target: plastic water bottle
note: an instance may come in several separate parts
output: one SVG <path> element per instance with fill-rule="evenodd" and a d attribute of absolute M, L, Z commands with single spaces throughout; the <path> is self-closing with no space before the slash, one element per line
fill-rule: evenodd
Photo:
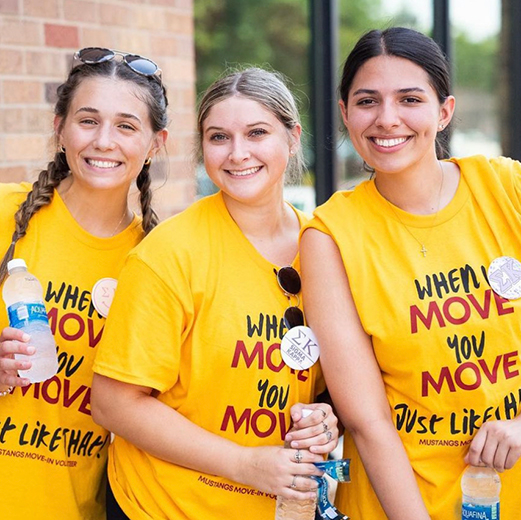
<path fill-rule="evenodd" d="M 277 495 L 275 520 L 314 520 L 317 501 L 316 497 L 313 499 L 300 500 L 294 499 L 287 499 Z M 303 409 L 303 417 L 306 417 L 314 411 L 309 409 Z M 286 448 L 290 448 L 289 444 L 285 442 L 284 447 Z M 307 477 L 299 477 L 303 479 Z"/>
<path fill-rule="evenodd" d="M 27 370 L 20 370 L 19 374 L 23 377 L 28 378 L 32 383 L 45 381 L 56 374 L 58 367 L 56 345 L 49 324 L 43 298 L 43 289 L 37 278 L 28 272 L 24 259 L 13 259 L 8 264 L 8 276 L 3 287 L 2 296 L 7 308 L 10 326 L 22 330 L 31 336 L 29 344 L 37 349 L 31 357 L 20 354 L 15 354 L 16 359 L 29 359 L 33 365 Z"/>
<path fill-rule="evenodd" d="M 500 478 L 497 472 L 492 468 L 481 466 L 468 466 L 462 475 L 461 486 L 463 494 L 462 501 L 462 520 L 474 519 L 493 520 L 500 520 L 500 507 L 499 498 L 501 486 Z"/>

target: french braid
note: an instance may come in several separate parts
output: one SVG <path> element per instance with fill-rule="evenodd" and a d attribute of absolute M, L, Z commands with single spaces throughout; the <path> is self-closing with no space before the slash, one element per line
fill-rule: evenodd
<path fill-rule="evenodd" d="M 72 68 L 66 81 L 58 87 L 57 92 L 58 99 L 54 108 L 54 113 L 61 118 L 62 122 L 67 118 L 72 100 L 79 85 L 87 78 L 106 77 L 115 78 L 131 82 L 140 88 L 143 95 L 143 101 L 147 104 L 152 130 L 158 132 L 166 128 L 168 123 L 167 111 L 168 103 L 165 86 L 155 78 L 141 75 L 135 72 L 123 62 L 114 60 L 95 64 L 85 64 Z M 26 234 L 30 219 L 40 208 L 47 205 L 52 201 L 54 190 L 70 173 L 64 152 L 58 152 L 45 170 L 41 171 L 38 179 L 15 215 L 15 230 L 12 236 L 12 241 L 4 256 L 0 265 L 0 285 L 4 280 L 7 274 L 7 264 L 13 257 L 17 241 Z M 157 215 L 151 206 L 151 181 L 149 173 L 149 165 L 145 165 L 138 177 L 137 184 L 141 194 L 140 199 L 143 216 L 143 228 L 146 234 L 153 229 L 158 222 Z"/>
<path fill-rule="evenodd" d="M 151 184 L 151 178 L 149 170 L 150 168 L 150 164 L 144 164 L 144 165 L 136 180 L 136 185 L 140 192 L 140 201 L 142 217 L 142 226 L 146 235 L 158 224 L 159 220 L 158 216 L 154 209 L 151 207 L 152 192 L 150 188 Z"/>
<path fill-rule="evenodd" d="M 55 189 L 60 183 L 64 179 L 69 175 L 69 169 L 64 152 L 56 152 L 54 160 L 47 164 L 47 169 L 41 171 L 39 175 L 38 180 L 34 182 L 31 190 L 15 214 L 15 230 L 12 236 L 12 241 L 5 254 L 0 265 L 0 285 L 7 275 L 7 265 L 9 261 L 13 259 L 16 244 L 18 240 L 25 236 L 31 218 L 43 207 L 47 205 L 52 201 Z"/>

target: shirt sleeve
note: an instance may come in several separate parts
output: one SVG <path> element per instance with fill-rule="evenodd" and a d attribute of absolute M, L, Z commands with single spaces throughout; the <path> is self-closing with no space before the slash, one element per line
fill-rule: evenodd
<path fill-rule="evenodd" d="M 178 378 L 182 346 L 185 341 L 193 319 L 193 309 L 192 300 L 188 285 L 181 272 L 174 274 L 176 281 L 176 287 L 171 286 L 148 265 L 135 254 L 131 253 L 121 273 L 114 300 L 110 309 L 102 339 L 94 362 L 94 372 L 124 382 L 156 389 L 161 393 L 174 386 Z M 168 273 L 167 279 L 171 279 L 172 273 Z"/>
<path fill-rule="evenodd" d="M 498 157 L 490 161 L 492 167 L 499 176 L 503 187 L 507 193 L 508 197 L 516 209 L 518 213 L 521 213 L 521 162 L 505 157 Z"/>

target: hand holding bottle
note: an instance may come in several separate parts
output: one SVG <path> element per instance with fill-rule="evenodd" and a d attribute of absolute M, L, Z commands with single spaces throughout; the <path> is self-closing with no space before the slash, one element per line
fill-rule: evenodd
<path fill-rule="evenodd" d="M 337 446 L 339 437 L 338 420 L 330 405 L 326 403 L 321 403 L 303 404 L 299 403 L 292 406 L 291 411 L 293 426 L 291 430 L 286 436 L 285 440 L 290 448 L 299 449 L 309 449 L 310 452 L 325 455 L 334 450 Z M 302 412 L 306 409 L 306 413 Z"/>
<path fill-rule="evenodd" d="M 322 456 L 313 454 L 306 450 L 286 449 L 282 446 L 268 446 L 246 447 L 239 447 L 241 454 L 234 466 L 234 474 L 230 475 L 230 479 L 250 486 L 260 491 L 271 494 L 282 495 L 287 498 L 302 500 L 316 497 L 317 482 L 309 478 L 311 475 L 320 476 L 324 473 L 315 467 L 314 462 L 318 462 L 323 460 Z"/>
<path fill-rule="evenodd" d="M 37 278 L 27 271 L 27 267 L 24 259 L 13 259 L 7 264 L 8 276 L 3 285 L 2 295 L 6 305 L 10 326 L 20 330 L 30 336 L 31 346 L 35 348 L 30 367 L 25 369 L 19 369 L 22 376 L 26 378 L 32 383 L 44 381 L 55 375 L 58 368 L 56 345 L 49 324 L 43 297 L 43 289 Z M 13 356 L 27 362 L 26 356 L 15 352 Z"/>
<path fill-rule="evenodd" d="M 11 327 L 3 328 L 3 330 L 0 335 L 0 386 L 13 387 L 18 386 L 22 387 L 30 384 L 30 379 L 23 377 L 18 377 L 18 371 L 22 371 L 30 369 L 32 365 L 30 358 L 35 352 L 36 349 L 30 344 L 30 336 L 20 329 L 16 329 Z M 15 359 L 15 354 L 27 356 L 27 357 Z"/>
<path fill-rule="evenodd" d="M 465 459 L 465 463 L 475 466 L 484 464 L 494 469 L 499 472 L 510 469 L 516 464 L 521 455 L 521 415 L 511 420 L 487 421 L 482 425 L 472 441 L 470 445 L 468 453 Z"/>

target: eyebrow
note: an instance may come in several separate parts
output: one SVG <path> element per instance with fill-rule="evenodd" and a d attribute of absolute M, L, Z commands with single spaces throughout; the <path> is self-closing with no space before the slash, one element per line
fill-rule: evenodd
<path fill-rule="evenodd" d="M 91 107 L 81 107 L 74 113 L 77 114 L 80 112 L 86 112 L 90 113 L 99 114 L 99 110 L 95 108 Z M 117 113 L 116 115 L 119 117 L 127 119 L 132 119 L 141 122 L 141 121 L 136 115 L 129 113 Z"/>
<path fill-rule="evenodd" d="M 254 127 L 259 125 L 263 125 L 271 127 L 273 126 L 269 123 L 264 121 L 259 121 L 257 122 L 252 123 L 245 125 L 248 127 Z M 215 125 L 208 127 L 205 131 L 205 132 L 218 130 L 219 131 L 225 130 L 224 129 L 224 127 L 220 127 Z"/>
<path fill-rule="evenodd" d="M 401 94 L 408 94 L 406 93 L 416 92 L 425 93 L 425 90 L 419 87 L 407 87 L 409 88 L 404 88 L 396 90 L 396 93 Z M 353 93 L 353 96 L 364 94 L 373 95 L 378 94 L 378 90 L 366 89 L 359 89 Z"/>

